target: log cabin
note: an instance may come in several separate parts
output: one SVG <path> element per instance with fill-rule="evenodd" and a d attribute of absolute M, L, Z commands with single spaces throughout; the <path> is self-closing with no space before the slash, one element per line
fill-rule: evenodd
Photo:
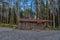
<path fill-rule="evenodd" d="M 51 21 L 47 20 L 38 20 L 26 19 L 21 19 L 17 22 L 19 22 L 19 26 L 21 30 L 27 30 L 38 29 L 42 30 L 46 28 L 47 25 L 45 24 Z M 48 23 L 48 25 L 49 25 L 49 24 Z"/>

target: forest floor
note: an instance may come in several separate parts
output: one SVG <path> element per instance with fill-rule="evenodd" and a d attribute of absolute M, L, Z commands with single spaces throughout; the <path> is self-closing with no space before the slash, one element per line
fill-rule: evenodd
<path fill-rule="evenodd" d="M 60 40 L 60 31 L 58 30 L 53 31 L 55 30 L 46 30 L 34 31 L 30 30 L 32 31 L 28 30 L 20 30 L 8 28 L 4 28 L 0 27 L 0 40 Z"/>

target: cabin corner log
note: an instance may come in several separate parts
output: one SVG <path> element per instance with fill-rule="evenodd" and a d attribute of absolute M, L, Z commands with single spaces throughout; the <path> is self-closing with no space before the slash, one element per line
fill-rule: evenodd
<path fill-rule="evenodd" d="M 27 30 L 38 29 L 45 29 L 46 25 L 46 22 L 51 22 L 48 20 L 37 20 L 25 19 L 20 19 L 19 22 L 19 26 L 21 30 Z"/>

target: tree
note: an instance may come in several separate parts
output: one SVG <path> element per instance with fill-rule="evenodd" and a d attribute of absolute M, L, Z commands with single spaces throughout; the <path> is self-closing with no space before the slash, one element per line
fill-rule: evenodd
<path fill-rule="evenodd" d="M 2 23 L 2 8 L 3 10 L 2 5 L 2 1 L 0 1 L 0 5 L 1 3 L 0 8 L 0 9 L 1 21 Z"/>
<path fill-rule="evenodd" d="M 45 13 L 45 20 L 49 20 L 49 7 L 48 0 L 46 0 L 46 4 Z M 46 27 L 47 27 L 49 23 L 46 23 Z"/>
<path fill-rule="evenodd" d="M 0 2 L 1 6 L 0 4 L 0 22 L 2 22 L 2 2 Z"/>
<path fill-rule="evenodd" d="M 48 0 L 46 0 L 46 20 L 49 20 L 49 13 L 48 10 L 49 12 L 49 7 Z"/>
<path fill-rule="evenodd" d="M 41 0 L 37 0 L 37 8 L 38 12 L 37 15 L 37 19 L 41 19 L 41 7 L 40 9 L 41 5 L 41 1 L 40 3 Z"/>
<path fill-rule="evenodd" d="M 37 12 L 37 19 L 44 19 L 44 14 L 45 10 L 44 6 L 45 7 L 43 0 L 36 0 L 36 4 Z"/>
<path fill-rule="evenodd" d="M 27 4 L 27 0 L 24 0 L 23 5 L 24 3 L 24 9 L 25 13 L 24 11 L 25 18 L 24 16 L 25 19 L 27 17 L 26 10 Z"/>
<path fill-rule="evenodd" d="M 9 9 L 9 3 L 5 2 L 3 2 L 3 7 L 5 18 L 5 23 L 8 23 L 8 19 Z"/>
<path fill-rule="evenodd" d="M 38 17 L 38 4 L 37 0 L 33 1 L 35 2 L 36 14 L 36 20 Z"/>
<path fill-rule="evenodd" d="M 17 21 L 17 25 L 20 17 L 19 14 L 20 14 L 19 11 L 20 13 L 19 5 L 21 1 L 22 0 L 17 0 L 16 4 L 15 2 L 15 8 L 14 6 L 15 10 L 15 11 L 17 18 L 16 16 Z"/>
<path fill-rule="evenodd" d="M 50 0 L 50 4 L 51 10 L 50 9 L 52 16 L 53 20 L 52 18 L 53 23 L 52 24 L 55 29 L 55 13 L 56 15 L 55 8 L 55 0 Z"/>
<path fill-rule="evenodd" d="M 60 27 L 60 0 L 56 0 L 59 2 L 57 2 L 58 6 L 58 23 Z"/>
<path fill-rule="evenodd" d="M 41 7 L 40 9 L 41 11 L 41 15 L 40 15 L 42 20 L 45 19 L 45 5 L 43 0 L 41 0 L 41 5 L 40 3 Z"/>
<path fill-rule="evenodd" d="M 9 8 L 8 20 L 8 23 L 10 23 L 11 12 L 11 8 Z"/>

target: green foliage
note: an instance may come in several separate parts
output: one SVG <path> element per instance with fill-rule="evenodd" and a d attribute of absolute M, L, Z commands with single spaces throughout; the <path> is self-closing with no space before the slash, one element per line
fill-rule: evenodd
<path fill-rule="evenodd" d="M 4 27 L 11 28 L 18 29 L 18 26 L 14 24 L 8 24 L 0 23 L 0 27 Z"/>
<path fill-rule="evenodd" d="M 35 12 L 34 12 L 30 9 L 26 9 L 25 11 L 21 10 L 20 13 L 20 18 L 34 18 Z"/>
<path fill-rule="evenodd" d="M 60 30 L 60 28 L 48 28 L 51 30 Z"/>

